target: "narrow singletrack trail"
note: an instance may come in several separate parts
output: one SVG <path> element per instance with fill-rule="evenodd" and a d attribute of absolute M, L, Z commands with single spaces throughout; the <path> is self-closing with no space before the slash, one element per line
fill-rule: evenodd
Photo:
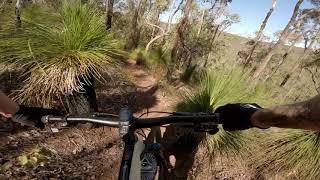
<path fill-rule="evenodd" d="M 135 64 L 135 61 L 129 60 L 128 63 L 126 70 L 125 70 L 129 76 L 131 76 L 134 83 L 138 89 L 140 91 L 145 92 L 140 95 L 139 94 L 137 98 L 138 104 L 145 104 L 150 105 L 134 114 L 139 115 L 143 113 L 155 111 L 170 111 L 170 108 L 175 98 L 167 96 L 165 95 L 168 94 L 163 91 L 163 90 L 159 88 L 158 80 L 155 78 L 149 73 L 141 67 Z M 155 113 L 151 113 L 146 115 L 149 117 L 159 116 L 159 114 Z"/>

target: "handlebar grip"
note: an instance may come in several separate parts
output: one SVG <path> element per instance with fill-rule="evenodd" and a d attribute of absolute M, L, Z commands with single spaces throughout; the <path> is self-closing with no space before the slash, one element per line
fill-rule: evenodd
<path fill-rule="evenodd" d="M 110 115 L 104 116 L 100 116 L 103 114 L 93 114 L 89 115 L 81 115 L 63 116 L 50 116 L 52 115 L 44 116 L 40 120 L 44 123 L 64 122 L 75 122 L 82 123 L 89 122 L 106 125 L 110 127 L 119 127 L 120 122 L 118 118 L 118 116 Z"/>
<path fill-rule="evenodd" d="M 67 122 L 66 117 L 60 116 L 46 115 L 47 116 L 43 116 L 41 119 L 42 122 L 46 124 L 47 123 L 62 122 L 66 122 L 66 120 Z"/>

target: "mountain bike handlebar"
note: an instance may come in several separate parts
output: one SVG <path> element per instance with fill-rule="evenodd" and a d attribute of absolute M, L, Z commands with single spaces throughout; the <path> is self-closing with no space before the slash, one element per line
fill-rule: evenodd
<path fill-rule="evenodd" d="M 83 115 L 55 116 L 46 116 L 42 117 L 42 123 L 65 122 L 74 122 L 83 123 L 88 122 L 100 124 L 111 127 L 119 128 L 119 133 L 124 143 L 124 147 L 122 159 L 120 169 L 119 176 L 119 180 L 126 180 L 130 179 L 132 159 L 135 152 L 135 148 L 137 139 L 135 133 L 135 129 L 146 128 L 150 128 L 154 126 L 159 126 L 171 124 L 176 124 L 181 125 L 188 128 L 192 128 L 196 131 L 207 132 L 209 133 L 216 132 L 217 126 L 220 122 L 220 114 L 216 113 L 196 113 L 174 112 L 167 116 L 151 118 L 140 118 L 134 117 L 131 111 L 127 108 L 123 108 L 120 112 L 119 116 L 115 115 L 99 113 Z"/>
<path fill-rule="evenodd" d="M 171 124 L 189 125 L 190 128 L 192 124 L 193 125 L 201 125 L 214 126 L 220 123 L 220 114 L 216 113 L 193 113 L 175 112 L 168 116 L 149 118 L 139 118 L 135 117 L 131 114 L 121 115 L 121 112 L 119 116 L 115 115 L 99 113 L 91 114 L 63 116 L 44 116 L 42 119 L 43 123 L 64 122 L 74 122 L 83 123 L 88 122 L 105 125 L 105 126 L 119 128 L 123 126 L 127 126 L 132 129 L 149 128 L 155 126 L 159 126 Z"/>
<path fill-rule="evenodd" d="M 173 115 L 161 117 L 149 118 L 139 118 L 134 120 L 132 124 L 133 128 L 149 128 L 149 127 L 165 125 L 170 124 L 179 124 L 183 125 L 192 124 L 199 124 L 203 123 L 212 125 L 216 125 L 219 124 L 219 114 L 212 114 L 214 113 L 207 114 L 203 114 L 196 113 L 185 116 L 186 115 Z"/>

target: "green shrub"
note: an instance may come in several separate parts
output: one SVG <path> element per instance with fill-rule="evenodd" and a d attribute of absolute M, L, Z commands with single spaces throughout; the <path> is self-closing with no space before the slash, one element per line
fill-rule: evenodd
<path fill-rule="evenodd" d="M 262 147 L 260 151 L 253 159 L 253 164 L 256 165 L 256 169 L 260 170 L 261 173 L 268 173 L 272 176 L 276 176 L 274 175 L 285 177 L 291 176 L 298 179 L 311 180 L 319 179 L 320 175 L 320 136 L 318 132 L 313 132 L 301 130 L 283 129 L 273 129 L 268 135 L 264 134 L 264 139 L 261 144 Z"/>
<path fill-rule="evenodd" d="M 193 65 L 190 67 L 185 69 L 180 78 L 182 82 L 189 83 L 191 80 L 196 71 L 197 67 L 197 65 Z"/>
<path fill-rule="evenodd" d="M 261 84 L 255 88 L 250 88 L 247 82 L 246 84 L 247 75 L 242 74 L 240 69 L 234 68 L 236 69 L 227 70 L 213 69 L 207 72 L 201 79 L 199 87 L 193 90 L 194 93 L 186 94 L 181 102 L 177 104 L 176 108 L 178 111 L 197 112 L 213 112 L 218 107 L 227 103 L 250 102 L 254 102 L 259 103 L 264 102 L 264 89 Z M 237 157 L 241 157 L 245 158 L 251 152 L 251 148 L 255 147 L 255 134 L 247 135 L 247 132 L 225 132 L 222 127 L 218 127 L 220 130 L 213 135 L 207 135 L 205 142 L 210 152 L 211 157 L 216 157 L 216 155 L 226 155 L 230 158 Z"/>
<path fill-rule="evenodd" d="M 135 60 L 138 65 L 149 66 L 155 66 L 159 68 L 168 68 L 169 64 L 168 55 L 160 48 L 146 52 L 145 49 L 141 48 L 135 48 L 131 53 L 129 57 L 131 58 L 129 59 Z"/>
<path fill-rule="evenodd" d="M 129 58 L 133 60 L 135 60 L 137 65 L 141 65 L 146 66 L 147 64 L 147 54 L 143 48 L 137 48 L 135 49 L 130 53 Z"/>
<path fill-rule="evenodd" d="M 17 32 L 14 23 L 5 29 L 0 34 L 2 41 L 0 45 L 0 61 L 10 64 L 13 63 L 20 66 L 25 66 L 29 71 L 29 76 L 18 95 L 22 102 L 26 102 L 48 106 L 50 105 L 55 97 L 59 97 L 82 91 L 84 83 L 80 79 L 86 79 L 91 74 L 96 78 L 101 78 L 101 71 L 108 72 L 110 68 L 117 64 L 117 59 L 121 59 L 124 54 L 120 49 L 120 47 L 113 35 L 106 31 L 102 20 L 95 10 L 83 4 L 79 1 L 62 1 L 58 11 L 48 8 L 39 8 L 33 7 L 24 11 L 22 19 L 22 28 Z"/>

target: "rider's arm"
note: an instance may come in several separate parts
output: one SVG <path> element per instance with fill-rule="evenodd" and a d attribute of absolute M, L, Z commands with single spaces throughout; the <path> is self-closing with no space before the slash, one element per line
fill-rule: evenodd
<path fill-rule="evenodd" d="M 5 94 L 0 91 L 0 114 L 7 118 L 10 117 L 17 112 L 18 112 L 19 108 L 19 105 L 6 96 Z"/>
<path fill-rule="evenodd" d="M 17 104 L 0 91 L 0 115 L 1 115 L 7 118 L 12 118 L 13 121 L 18 122 L 22 124 L 29 125 L 33 125 L 40 128 L 44 128 L 44 125 L 41 120 L 41 117 L 47 115 L 61 115 L 61 112 L 53 109 L 48 109 L 33 107 L 29 107 L 22 105 Z"/>
<path fill-rule="evenodd" d="M 264 109 L 260 109 L 254 113 L 251 118 L 251 122 L 253 126 L 264 128 L 273 127 L 287 128 L 304 129 L 309 130 L 320 131 L 320 94 L 311 99 L 306 101 L 288 105 L 277 106 L 270 108 Z"/>

